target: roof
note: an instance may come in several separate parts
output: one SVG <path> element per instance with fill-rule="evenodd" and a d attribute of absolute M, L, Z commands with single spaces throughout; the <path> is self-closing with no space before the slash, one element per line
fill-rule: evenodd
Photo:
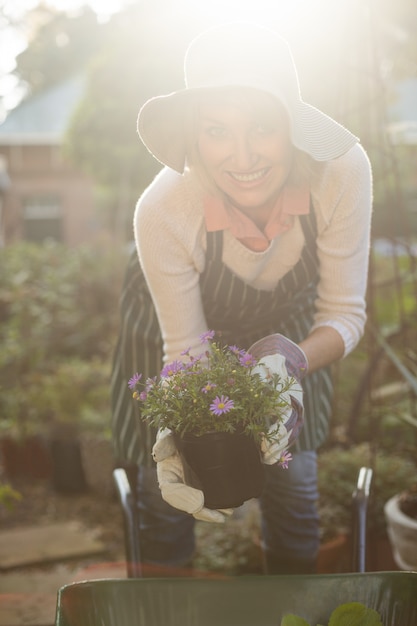
<path fill-rule="evenodd" d="M 81 76 L 77 76 L 55 85 L 26 99 L 18 106 L 9 113 L 4 122 L 0 126 L 0 145 L 59 144 L 62 140 L 70 119 L 84 92 L 85 86 L 85 79 Z"/>

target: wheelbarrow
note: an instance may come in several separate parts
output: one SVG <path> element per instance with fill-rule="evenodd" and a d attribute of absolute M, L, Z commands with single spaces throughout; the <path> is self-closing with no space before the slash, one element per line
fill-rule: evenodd
<path fill-rule="evenodd" d="M 254 576 L 225 579 L 148 578 L 86 581 L 67 585 L 58 591 L 56 626 L 279 626 L 282 616 L 287 613 L 294 613 L 304 618 L 310 625 L 327 624 L 332 611 L 339 605 L 346 602 L 361 602 L 379 612 L 384 626 L 417 626 L 417 572 L 389 572 L 385 573 L 370 573 L 276 576 Z"/>
<path fill-rule="evenodd" d="M 326 624 L 332 611 L 341 604 L 348 602 L 360 602 L 379 612 L 384 626 L 417 626 L 417 572 L 365 572 L 366 516 L 372 471 L 362 467 L 352 498 L 354 503 L 354 566 L 358 572 L 342 574 L 273 576 L 249 576 L 216 578 L 164 577 L 146 578 L 141 575 L 139 538 L 134 531 L 136 520 L 132 501 L 133 495 L 127 474 L 115 470 L 115 478 L 125 516 L 126 546 L 128 561 L 128 578 L 84 581 L 63 586 L 58 592 L 55 626 L 279 626 L 282 616 L 288 612 L 301 616 L 311 625 Z"/>

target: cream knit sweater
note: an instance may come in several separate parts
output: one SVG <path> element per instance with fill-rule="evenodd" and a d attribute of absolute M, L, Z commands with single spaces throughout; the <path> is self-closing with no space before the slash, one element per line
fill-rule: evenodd
<path fill-rule="evenodd" d="M 196 177 L 188 170 L 183 176 L 166 167 L 158 175 L 139 200 L 135 211 L 134 230 L 138 254 L 155 306 L 163 338 L 166 363 L 179 358 L 182 351 L 190 347 L 193 354 L 201 352 L 200 335 L 207 330 L 199 289 L 199 279 L 205 265 L 206 234 L 203 205 L 204 191 Z M 365 303 L 369 250 L 372 195 L 371 167 L 363 148 L 358 144 L 341 157 L 326 163 L 311 189 L 318 230 L 317 249 L 320 265 L 320 275 L 314 327 L 328 325 L 337 330 L 343 339 L 346 355 L 355 347 L 362 335 L 366 318 Z M 256 252 L 250 250 L 232 236 L 228 230 L 224 232 L 223 261 L 234 273 L 251 286 L 265 290 L 272 290 L 280 280 L 299 260 L 304 241 L 301 225 L 296 216 L 294 227 L 274 239 L 266 251 Z"/>

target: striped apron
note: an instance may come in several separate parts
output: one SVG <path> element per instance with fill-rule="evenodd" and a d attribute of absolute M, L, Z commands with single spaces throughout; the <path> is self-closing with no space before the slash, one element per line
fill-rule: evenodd
<path fill-rule="evenodd" d="M 256 289 L 248 285 L 224 265 L 222 259 L 223 231 L 207 232 L 206 266 L 200 278 L 200 286 L 208 328 L 222 332 L 222 340 L 246 349 L 257 340 L 269 334 L 279 332 L 298 343 L 308 335 L 313 322 L 315 308 L 316 288 L 319 277 L 319 264 L 316 247 L 316 223 L 314 210 L 311 206 L 309 214 L 300 216 L 305 242 L 299 261 L 279 282 L 274 290 L 270 291 Z M 145 378 L 158 375 L 162 367 L 163 355 L 163 343 L 153 303 L 135 251 L 129 261 L 121 298 L 121 327 L 114 357 L 111 386 L 112 390 L 112 427 L 116 458 L 121 462 L 153 466 L 151 451 L 156 432 L 140 419 L 139 403 L 133 399 L 127 384 L 130 377 L 136 372 L 142 372 Z M 305 424 L 299 439 L 294 445 L 295 450 L 315 449 L 326 439 L 331 412 L 332 386 L 329 368 L 322 368 L 303 379 L 305 415 Z"/>

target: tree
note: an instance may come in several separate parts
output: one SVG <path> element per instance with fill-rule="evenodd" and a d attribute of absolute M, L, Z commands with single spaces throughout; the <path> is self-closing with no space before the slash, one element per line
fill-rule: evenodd
<path fill-rule="evenodd" d="M 97 53 L 101 46 L 105 28 L 97 23 L 97 18 L 93 11 L 87 7 L 75 16 L 69 18 L 65 12 L 58 12 L 52 9 L 42 6 L 30 12 L 28 19 L 38 26 L 33 37 L 29 42 L 28 46 L 17 58 L 17 66 L 15 72 L 19 79 L 26 82 L 29 86 L 32 94 L 42 90 L 72 75 L 83 71 L 89 59 Z"/>
<path fill-rule="evenodd" d="M 149 97 L 183 87 L 183 57 L 190 38 L 202 28 L 197 16 L 181 24 L 178 6 L 160 0 L 153 2 L 151 7 L 141 3 L 113 17 L 107 30 L 105 43 L 89 68 L 86 93 L 73 119 L 67 134 L 66 150 L 69 157 L 96 180 L 103 191 L 114 220 L 114 226 L 121 232 L 125 231 L 131 237 L 131 219 L 135 203 L 139 194 L 149 183 L 161 167 L 141 144 L 136 131 L 137 116 L 141 106 Z"/>

